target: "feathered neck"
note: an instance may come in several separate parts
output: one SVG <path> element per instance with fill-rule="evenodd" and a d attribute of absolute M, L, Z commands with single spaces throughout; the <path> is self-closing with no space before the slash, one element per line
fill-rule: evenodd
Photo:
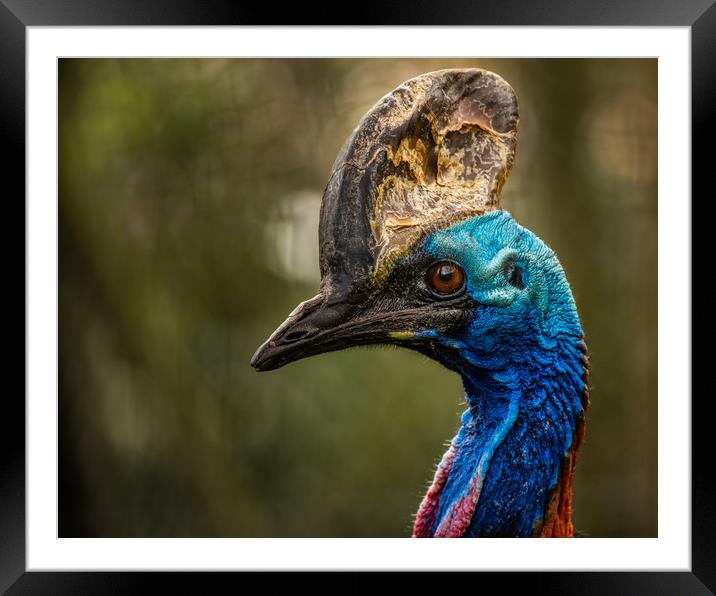
<path fill-rule="evenodd" d="M 414 537 L 570 537 L 574 534 L 571 519 L 572 480 L 576 463 L 577 450 L 584 434 L 584 412 L 588 404 L 586 347 L 580 335 L 565 334 L 550 341 L 532 341 L 523 337 L 505 347 L 504 354 L 513 354 L 498 365 L 493 354 L 490 366 L 479 366 L 474 352 L 460 364 L 451 363 L 463 378 L 467 408 L 461 419 L 461 426 L 439 465 L 433 481 L 418 511 L 413 532 Z M 470 352 L 469 345 L 454 345 L 463 353 Z"/>

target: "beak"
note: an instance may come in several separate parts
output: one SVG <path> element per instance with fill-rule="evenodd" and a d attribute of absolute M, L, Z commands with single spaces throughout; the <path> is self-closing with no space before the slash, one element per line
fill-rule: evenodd
<path fill-rule="evenodd" d="M 353 346 L 380 343 L 398 343 L 412 336 L 411 332 L 403 331 L 411 328 L 415 322 L 415 311 L 393 312 L 383 312 L 372 309 L 360 309 L 347 301 L 319 294 L 313 298 L 299 304 L 289 315 L 285 322 L 260 346 L 251 359 L 251 365 L 259 371 L 273 370 L 295 361 L 311 356 Z"/>

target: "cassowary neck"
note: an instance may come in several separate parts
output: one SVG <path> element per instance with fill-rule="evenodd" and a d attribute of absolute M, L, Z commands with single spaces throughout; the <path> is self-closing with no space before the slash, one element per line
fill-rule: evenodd
<path fill-rule="evenodd" d="M 532 346 L 500 367 L 488 369 L 472 366 L 458 367 L 463 380 L 468 408 L 462 416 L 460 429 L 440 464 L 432 485 L 422 503 L 415 522 L 414 536 L 522 537 L 539 536 L 572 536 L 571 511 L 572 480 L 578 447 L 583 435 L 583 413 L 587 403 L 586 374 L 586 347 L 580 336 L 566 336 L 548 345 Z"/>

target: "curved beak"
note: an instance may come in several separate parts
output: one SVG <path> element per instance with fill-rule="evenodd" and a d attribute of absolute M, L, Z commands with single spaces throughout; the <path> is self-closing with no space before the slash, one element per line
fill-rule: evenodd
<path fill-rule="evenodd" d="M 251 365 L 259 371 L 273 370 L 300 359 L 353 346 L 380 343 L 399 343 L 414 336 L 413 332 L 405 331 L 414 327 L 417 314 L 415 310 L 385 312 L 375 308 L 358 307 L 345 300 L 319 294 L 313 298 L 299 304 L 269 338 L 260 346 L 251 359 Z"/>
<path fill-rule="evenodd" d="M 308 355 L 311 346 L 315 344 L 311 340 L 333 326 L 339 312 L 325 308 L 325 298 L 323 294 L 319 294 L 314 297 L 301 303 L 289 314 L 287 318 L 256 351 L 251 360 L 251 366 L 260 371 L 272 370 Z"/>

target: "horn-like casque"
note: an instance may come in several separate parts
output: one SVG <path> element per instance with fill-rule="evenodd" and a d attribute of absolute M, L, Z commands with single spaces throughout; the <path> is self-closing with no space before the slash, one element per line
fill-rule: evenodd
<path fill-rule="evenodd" d="M 350 286 L 360 279 L 370 278 L 377 282 L 383 279 L 394 261 L 405 254 L 427 232 L 498 208 L 499 193 L 513 163 L 518 119 L 517 99 L 511 86 L 498 75 L 481 69 L 452 69 L 427 73 L 407 81 L 381 99 L 362 119 L 340 152 L 334 164 L 322 202 L 319 231 L 322 293 L 330 295 L 332 287 Z"/>

